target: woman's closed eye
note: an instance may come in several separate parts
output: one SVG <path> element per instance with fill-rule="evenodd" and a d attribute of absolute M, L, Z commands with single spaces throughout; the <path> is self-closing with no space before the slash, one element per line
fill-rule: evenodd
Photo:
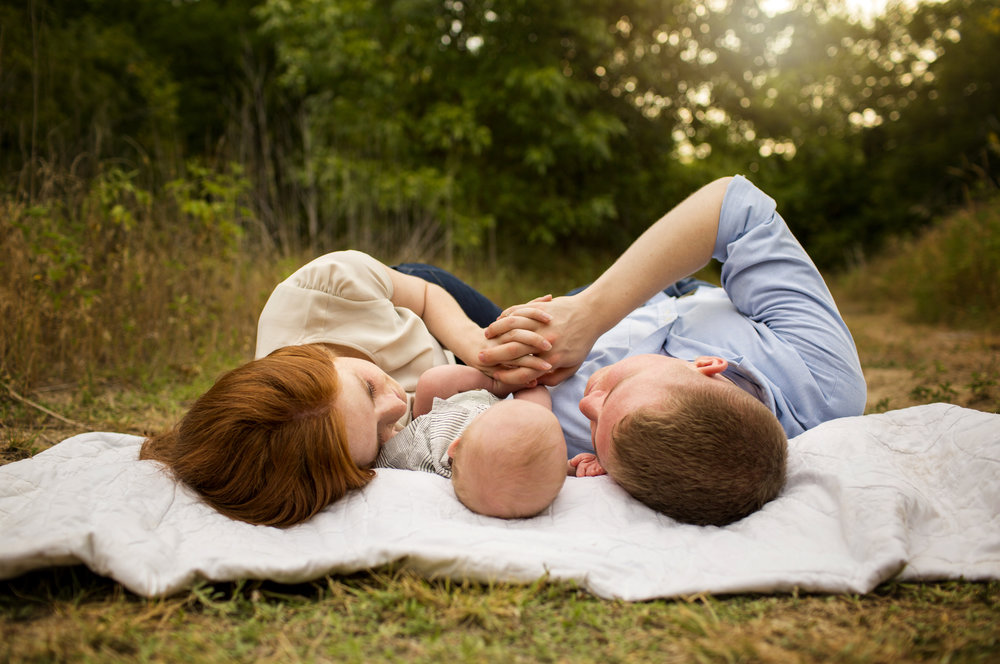
<path fill-rule="evenodd" d="M 381 430 L 382 426 L 381 422 L 375 422 L 375 438 L 380 448 L 385 442 L 385 436 L 383 436 Z M 366 378 L 365 381 L 365 386 L 368 390 L 368 398 L 372 400 L 372 405 L 375 405 L 375 384 Z"/>
<path fill-rule="evenodd" d="M 377 443 L 380 448 L 383 445 L 387 439 L 383 432 L 381 423 L 377 422 L 376 425 L 376 431 Z M 371 380 L 365 379 L 365 384 L 373 404 L 375 403 L 375 399 L 376 389 L 374 384 Z"/>

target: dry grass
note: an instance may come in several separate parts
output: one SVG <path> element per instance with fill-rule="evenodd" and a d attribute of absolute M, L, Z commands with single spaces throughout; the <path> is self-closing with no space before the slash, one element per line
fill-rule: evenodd
<path fill-rule="evenodd" d="M 481 586 L 427 580 L 389 569 L 291 587 L 259 582 L 201 586 L 167 599 L 142 599 L 82 568 L 40 570 L 0 584 L 0 662 L 100 661 L 296 662 L 441 661 L 556 662 L 990 662 L 1000 660 L 1000 583 L 885 584 L 866 596 L 705 596 L 629 604 L 597 599 L 567 584 Z M 107 184 L 118 192 L 107 202 L 88 191 L 67 192 L 60 203 L 34 210 L 8 201 L 0 212 L 2 262 L 10 277 L 0 288 L 0 464 L 22 459 L 83 430 L 109 430 L 143 435 L 167 426 L 225 369 L 248 357 L 255 318 L 273 282 L 300 261 L 254 260 L 229 245 L 200 252 L 211 210 L 184 211 L 191 235 L 157 236 L 162 220 L 131 182 L 119 178 Z M 840 285 L 844 314 L 856 337 L 869 386 L 868 413 L 942 400 L 988 411 L 1000 411 L 1000 336 L 986 325 L 974 331 L 913 322 L 903 296 L 869 301 L 855 281 Z M 503 305 L 538 295 L 530 285 L 541 280 L 507 269 L 495 273 L 481 267 L 458 271 Z M 578 274 L 597 274 L 605 260 L 581 267 L 563 256 L 545 264 L 545 283 L 557 293 L 580 284 Z M 131 203 L 116 213 L 116 200 Z M 188 191 L 189 204 L 200 199 Z"/>
<path fill-rule="evenodd" d="M 203 187 L 168 186 L 155 195 L 137 184 L 137 175 L 112 168 L 92 184 L 67 178 L 49 183 L 49 197 L 30 206 L 19 199 L 0 199 L 0 262 L 6 275 L 0 286 L 0 380 L 18 390 L 62 383 L 94 385 L 111 379 L 144 386 L 161 379 L 175 381 L 198 371 L 198 359 L 222 348 L 230 356 L 234 350 L 250 350 L 257 311 L 275 281 L 272 259 L 262 263 L 267 269 L 245 256 L 235 201 L 243 185 L 230 183 L 225 194 L 212 199 Z"/>
<path fill-rule="evenodd" d="M 990 662 L 1000 652 L 996 622 L 1000 614 L 1000 585 L 963 583 L 887 585 L 866 596 L 703 596 L 631 604 L 597 599 L 568 585 L 484 586 L 425 580 L 389 570 L 291 587 L 264 583 L 202 587 L 177 597 L 152 601 L 132 597 L 110 582 L 67 570 L 36 575 L 10 584 L 0 598 L 0 661 L 269 661 L 292 662 L 442 661 L 551 662 L 915 662 L 919 661 Z"/>
<path fill-rule="evenodd" d="M 1000 583 L 885 584 L 866 596 L 706 596 L 630 604 L 596 599 L 566 584 L 488 587 L 420 579 L 408 573 L 385 570 L 348 577 L 331 577 L 292 587 L 257 582 L 200 587 L 172 598 L 151 600 L 135 597 L 116 584 L 81 569 L 39 571 L 0 585 L 0 662 L 96 661 L 305 662 L 417 661 L 578 662 L 993 662 L 1000 656 Z M 857 338 L 870 388 L 869 412 L 941 400 L 994 411 L 1000 403 L 999 338 L 991 332 L 972 332 L 908 323 L 890 310 L 845 304 L 845 315 Z M 134 388 L 110 386 L 91 395 L 88 407 L 81 406 L 70 388 L 31 392 L 55 411 L 89 419 L 88 427 L 137 432 L 163 420 L 200 389 L 195 379 L 183 392 L 165 391 L 152 399 Z M 46 414 L 20 404 L 21 439 L 4 431 L 3 461 L 25 456 L 77 431 Z"/>
<path fill-rule="evenodd" d="M 1000 333 L 992 330 L 965 330 L 909 322 L 887 305 L 878 311 L 848 303 L 843 312 L 857 344 L 868 387 L 867 413 L 880 412 L 940 401 L 991 412 L 1000 412 Z"/>

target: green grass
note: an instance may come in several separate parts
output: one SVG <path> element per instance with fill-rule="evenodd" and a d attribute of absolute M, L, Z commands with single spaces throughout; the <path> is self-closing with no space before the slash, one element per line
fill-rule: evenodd
<path fill-rule="evenodd" d="M 597 599 L 571 584 L 540 581 L 527 585 L 485 585 L 426 579 L 392 568 L 346 576 L 329 576 L 296 587 L 260 581 L 201 585 L 170 598 L 148 599 L 135 596 L 116 583 L 80 567 L 40 570 L 0 583 L 0 662 L 442 662 L 992 662 L 1000 655 L 1000 582 L 886 583 L 867 595 L 818 596 L 801 593 L 776 595 L 700 596 L 633 603 Z M 166 421 L 205 386 L 213 370 L 205 368 L 193 380 L 158 383 L 155 390 L 108 385 L 78 402 L 74 389 L 33 395 L 55 411 L 77 418 L 91 417 L 92 428 L 138 431 L 156 421 Z M 0 400 L 21 426 L 0 428 L 0 453 L 4 462 L 21 459 L 74 432 L 31 407 Z M 931 370 L 915 372 L 906 389 L 942 383 L 944 363 L 930 362 Z M 879 349 L 879 358 L 909 366 L 911 350 Z M 996 397 L 995 386 L 980 373 L 976 385 Z"/>
<path fill-rule="evenodd" d="M 381 661 L 420 662 L 992 662 L 1000 658 L 1000 582 L 886 583 L 867 595 L 815 596 L 802 593 L 760 596 L 700 596 L 635 603 L 601 600 L 569 584 L 485 585 L 424 579 L 392 568 L 291 586 L 255 581 L 233 584 L 204 584 L 166 599 L 138 598 L 114 582 L 79 567 L 37 571 L 0 583 L 0 662 L 358 662 Z M 134 225 L 112 223 L 69 199 L 45 211 L 4 203 L 0 227 L 10 239 L 0 262 L 14 271 L 0 289 L 4 326 L 0 343 L 0 464 L 20 460 L 85 429 L 144 434 L 169 426 L 220 372 L 250 358 L 253 323 L 271 284 L 302 262 L 302 258 L 237 254 L 224 263 L 201 260 L 193 271 L 182 262 L 204 243 L 193 217 L 183 250 L 163 261 L 156 235 L 140 238 L 138 228 L 161 233 L 171 210 L 134 204 Z M 982 316 L 1000 309 L 950 295 L 937 301 L 970 312 L 939 317 L 934 328 L 911 323 L 918 298 L 904 288 L 914 274 L 948 279 L 948 294 L 975 274 L 979 293 L 992 298 L 999 280 L 990 254 L 971 260 L 955 258 L 977 246 L 937 237 L 901 246 L 900 258 L 872 262 L 839 281 L 870 386 L 881 380 L 880 392 L 870 391 L 869 413 L 941 399 L 984 410 L 1000 410 L 1000 342 Z M 611 255 L 581 258 L 561 249 L 533 257 L 529 270 L 470 262 L 450 267 L 502 306 L 585 284 L 610 263 Z M 977 222 L 995 230 L 995 204 L 950 223 L 959 238 L 981 235 Z M 119 334 L 122 325 L 141 331 L 160 330 L 165 343 Z M 73 235 L 100 221 L 104 244 Z M 119 191 L 136 196 L 128 180 L 116 184 Z M 948 328 L 941 321 L 977 327 L 976 331 Z M 97 274 L 101 265 L 119 272 Z M 136 273 L 118 279 L 126 266 Z"/>
<path fill-rule="evenodd" d="M 568 584 L 482 585 L 423 580 L 403 571 L 384 570 L 345 577 L 326 577 L 309 584 L 289 587 L 265 582 L 199 586 L 174 598 L 142 600 L 79 568 L 37 572 L 0 586 L 0 661 L 371 662 L 622 662 L 645 661 L 764 662 L 891 662 L 918 661 L 991 662 L 1000 652 L 996 623 L 1000 615 L 1000 583 L 886 584 L 866 596 L 704 596 L 637 603 L 599 600 Z"/>

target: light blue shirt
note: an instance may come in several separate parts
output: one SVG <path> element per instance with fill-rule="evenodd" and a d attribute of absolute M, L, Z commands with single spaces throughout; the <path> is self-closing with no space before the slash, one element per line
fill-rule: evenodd
<path fill-rule="evenodd" d="M 725 375 L 772 409 L 790 438 L 829 419 L 862 414 L 866 400 L 866 386 L 854 342 L 819 271 L 778 214 L 775 202 L 742 176 L 736 176 L 725 193 L 713 258 L 722 263 L 721 288 L 700 287 L 695 293 L 677 299 L 660 293 L 599 338 L 576 374 L 551 390 L 553 409 L 563 427 L 570 458 L 581 452 L 593 452 L 589 421 L 578 408 L 588 377 L 597 370 L 634 354 L 657 353 L 688 360 L 705 354 L 725 357 L 730 366 Z"/>

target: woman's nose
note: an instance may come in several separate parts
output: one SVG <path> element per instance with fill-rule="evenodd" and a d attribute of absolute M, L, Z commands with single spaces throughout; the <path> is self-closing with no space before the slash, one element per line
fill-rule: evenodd
<path fill-rule="evenodd" d="M 387 389 L 382 391 L 382 397 L 379 401 L 380 408 L 382 415 L 391 416 L 395 419 L 398 419 L 404 415 L 408 407 L 408 404 L 405 393 L 400 388 L 398 391 L 394 389 Z"/>

